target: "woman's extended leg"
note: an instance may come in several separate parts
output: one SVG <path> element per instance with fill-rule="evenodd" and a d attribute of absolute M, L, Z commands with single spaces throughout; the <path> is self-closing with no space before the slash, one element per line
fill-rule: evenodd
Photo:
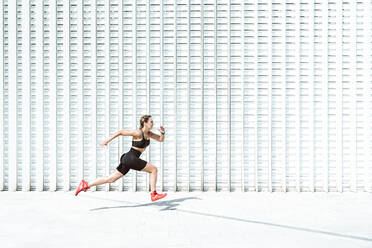
<path fill-rule="evenodd" d="M 111 183 L 115 182 L 115 181 L 123 176 L 123 174 L 116 169 L 108 176 L 106 176 L 100 177 L 89 183 L 88 184 L 89 187 L 95 186 L 107 183 Z"/>
<path fill-rule="evenodd" d="M 84 190 L 86 192 L 90 187 L 106 183 L 112 183 L 116 181 L 118 179 L 124 175 L 116 169 L 108 176 L 105 176 L 98 178 L 92 182 L 90 183 L 88 183 L 84 180 L 81 181 L 75 192 L 75 196 L 77 196 L 80 192 Z"/>

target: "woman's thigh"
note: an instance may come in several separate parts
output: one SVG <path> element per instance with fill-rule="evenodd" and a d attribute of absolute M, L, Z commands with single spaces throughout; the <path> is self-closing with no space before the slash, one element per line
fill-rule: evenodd
<path fill-rule="evenodd" d="M 138 170 L 136 171 L 140 171 L 145 167 L 147 163 L 146 161 L 136 157 L 131 156 L 133 157 L 128 158 L 124 163 L 126 167 L 127 166 L 131 169 Z"/>

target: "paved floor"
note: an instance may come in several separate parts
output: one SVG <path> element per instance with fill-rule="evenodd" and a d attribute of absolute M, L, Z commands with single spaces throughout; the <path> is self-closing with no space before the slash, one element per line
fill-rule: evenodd
<path fill-rule="evenodd" d="M 0 248 L 14 247 L 21 248 L 98 247 L 245 247 L 318 247 L 348 247 L 372 247 L 372 193 L 272 193 L 263 192 L 257 193 L 194 192 L 190 193 L 178 192 L 169 192 L 167 197 L 154 203 L 150 201 L 148 193 L 138 192 L 81 192 L 76 198 L 73 192 L 0 192 Z"/>

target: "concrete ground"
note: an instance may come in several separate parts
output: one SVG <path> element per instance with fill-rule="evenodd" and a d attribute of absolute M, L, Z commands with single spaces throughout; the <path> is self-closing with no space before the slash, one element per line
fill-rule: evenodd
<path fill-rule="evenodd" d="M 154 203 L 150 201 L 149 193 L 139 192 L 81 192 L 76 198 L 72 192 L 0 192 L 0 248 L 15 247 L 19 248 L 100 247 L 235 247 L 318 247 L 335 247 L 339 248 L 372 247 L 372 194 L 368 193 L 261 193 L 193 192 L 169 192 L 167 197 Z"/>

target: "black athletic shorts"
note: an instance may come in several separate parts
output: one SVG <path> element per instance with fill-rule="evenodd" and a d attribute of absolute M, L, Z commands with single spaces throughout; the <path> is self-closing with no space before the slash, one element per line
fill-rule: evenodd
<path fill-rule="evenodd" d="M 116 169 L 122 173 L 124 175 L 131 169 L 137 170 L 139 171 L 143 169 L 146 166 L 147 162 L 139 158 L 141 154 L 141 152 L 135 149 L 131 148 L 128 152 L 123 154 L 120 159 L 120 163 L 118 167 Z"/>

